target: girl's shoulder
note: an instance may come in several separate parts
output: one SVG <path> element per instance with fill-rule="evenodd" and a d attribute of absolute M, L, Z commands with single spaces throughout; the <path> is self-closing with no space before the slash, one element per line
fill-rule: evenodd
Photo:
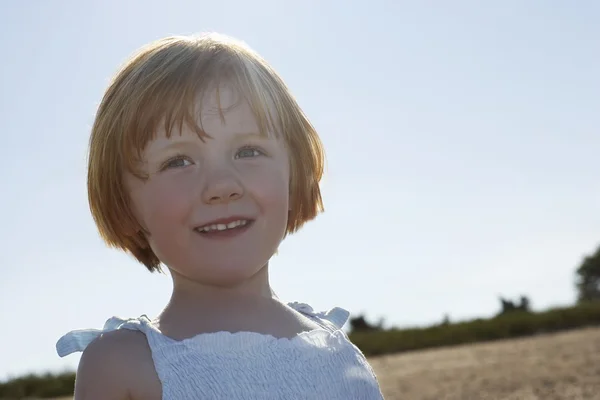
<path fill-rule="evenodd" d="M 117 329 L 100 333 L 82 348 L 83 353 L 78 366 L 75 392 L 76 398 L 78 393 L 86 393 L 85 397 L 90 399 L 111 398 L 117 399 L 134 398 L 155 399 L 160 392 L 160 382 L 153 366 L 152 354 L 145 336 L 142 332 L 129 329 Z"/>

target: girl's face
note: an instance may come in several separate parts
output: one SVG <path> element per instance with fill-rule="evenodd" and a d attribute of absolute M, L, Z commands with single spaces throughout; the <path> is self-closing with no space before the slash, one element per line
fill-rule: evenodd
<path fill-rule="evenodd" d="M 252 277 L 266 265 L 284 237 L 287 223 L 289 204 L 289 161 L 285 143 L 273 135 L 261 138 L 257 123 L 247 102 L 236 102 L 236 91 L 220 88 L 218 104 L 215 90 L 206 94 L 201 111 L 202 125 L 206 133 L 212 137 L 202 141 L 189 127 L 166 138 L 165 132 L 159 132 L 154 140 L 150 141 L 143 153 L 143 167 L 149 178 L 144 181 L 128 176 L 127 180 L 136 216 L 147 233 L 148 242 L 159 259 L 177 276 L 207 285 L 228 286 L 235 285 Z M 224 123 L 217 110 L 220 104 L 224 114 Z"/>

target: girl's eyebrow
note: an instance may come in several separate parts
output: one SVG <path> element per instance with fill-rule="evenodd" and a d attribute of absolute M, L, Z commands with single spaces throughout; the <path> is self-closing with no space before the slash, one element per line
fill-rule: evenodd
<path fill-rule="evenodd" d="M 163 138 L 157 139 L 157 143 L 148 150 L 147 155 L 150 158 L 161 154 L 167 151 L 176 150 L 180 150 L 180 151 L 188 149 L 190 145 L 198 145 L 197 138 L 181 137 L 172 137 L 168 139 Z M 250 139 L 260 140 L 264 141 L 276 138 L 276 135 L 270 132 L 264 134 L 254 131 L 249 131 L 247 132 L 237 132 L 231 133 L 235 141 L 238 141 Z"/>
<path fill-rule="evenodd" d="M 277 137 L 274 133 L 270 132 L 265 132 L 264 134 L 259 132 L 253 131 L 249 132 L 236 132 L 232 134 L 237 138 L 235 139 L 259 139 L 266 140 Z"/>
<path fill-rule="evenodd" d="M 264 138 L 268 136 L 264 135 L 253 131 L 251 132 L 237 132 L 233 133 L 233 136 L 237 138 Z"/>
<path fill-rule="evenodd" d="M 151 157 L 166 152 L 164 151 L 177 150 L 183 150 L 189 148 L 189 146 L 194 144 L 194 141 L 186 138 L 187 139 L 173 139 L 166 141 L 166 139 L 164 144 L 161 143 L 156 146 L 151 147 L 148 152 L 148 157 Z"/>

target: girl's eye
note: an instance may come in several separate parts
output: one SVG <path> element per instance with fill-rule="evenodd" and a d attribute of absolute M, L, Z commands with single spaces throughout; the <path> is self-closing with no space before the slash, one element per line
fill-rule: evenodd
<path fill-rule="evenodd" d="M 262 151 L 258 150 L 257 148 L 251 147 L 247 147 L 239 150 L 235 156 L 236 159 L 243 158 L 250 158 L 259 156 L 263 154 Z"/>
<path fill-rule="evenodd" d="M 178 156 L 170 160 L 165 163 L 163 169 L 178 168 L 180 168 L 185 167 L 192 164 L 190 160 L 182 156 Z"/>

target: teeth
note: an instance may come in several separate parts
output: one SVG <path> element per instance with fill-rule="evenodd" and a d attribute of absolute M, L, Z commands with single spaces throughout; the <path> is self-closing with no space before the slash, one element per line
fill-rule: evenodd
<path fill-rule="evenodd" d="M 229 229 L 232 229 L 241 226 L 245 225 L 249 222 L 246 220 L 237 220 L 231 222 L 227 224 L 216 224 L 206 225 L 196 229 L 201 232 L 222 231 Z"/>

